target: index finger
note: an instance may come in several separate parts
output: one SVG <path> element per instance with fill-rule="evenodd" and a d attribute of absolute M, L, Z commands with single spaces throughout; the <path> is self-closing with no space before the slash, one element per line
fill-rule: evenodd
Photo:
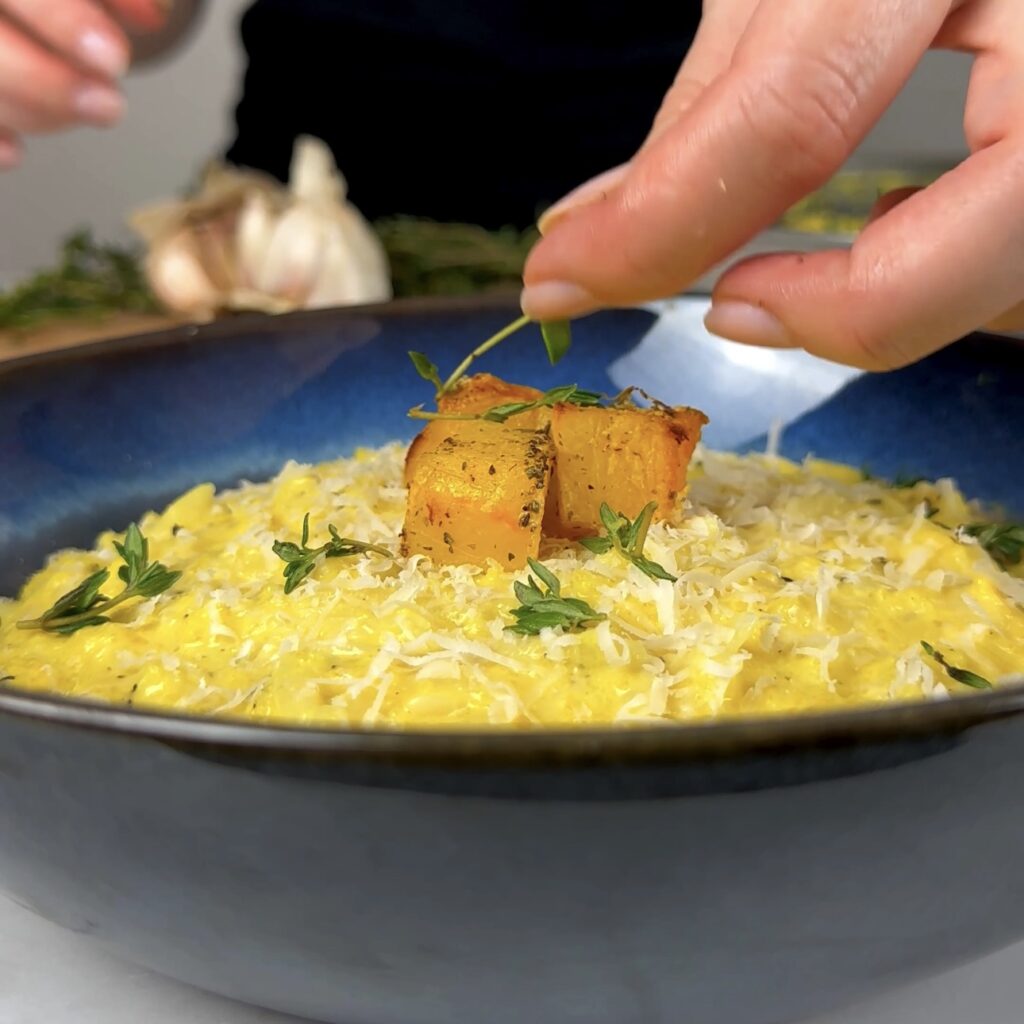
<path fill-rule="evenodd" d="M 144 31 L 150 31 L 160 28 L 166 21 L 174 0 L 104 0 L 105 6 L 129 28 Z"/>
<path fill-rule="evenodd" d="M 119 77 L 127 68 L 130 57 L 129 41 L 121 28 L 105 10 L 91 0 L 64 0 L 62 4 L 41 5 L 35 0 L 0 0 L 0 14 L 7 13 L 20 25 L 31 32 L 55 54 L 67 58 L 79 66 L 108 78 Z"/>
<path fill-rule="evenodd" d="M 952 4 L 923 0 L 864 0 L 846 5 L 803 0 L 763 0 L 734 52 L 731 64 L 676 121 L 636 155 L 624 180 L 602 200 L 566 214 L 536 246 L 525 267 L 524 310 L 537 319 L 576 315 L 604 305 L 620 305 L 673 295 L 773 222 L 793 203 L 822 184 L 839 168 L 904 83 L 945 19 Z"/>

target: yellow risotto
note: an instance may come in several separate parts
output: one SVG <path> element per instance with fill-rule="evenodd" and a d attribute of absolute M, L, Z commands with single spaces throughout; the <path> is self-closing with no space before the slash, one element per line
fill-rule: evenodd
<path fill-rule="evenodd" d="M 908 699 L 938 700 L 973 692 L 921 646 L 925 640 L 950 664 L 1000 685 L 1024 666 L 1024 580 L 1001 569 L 978 543 L 955 528 L 978 516 L 949 481 L 897 489 L 836 464 L 701 452 L 692 467 L 688 496 L 677 522 L 653 524 L 644 551 L 678 581 L 650 579 L 614 550 L 599 555 L 566 541 L 544 541 L 540 555 L 567 595 L 584 600 L 605 618 L 580 630 L 545 629 L 537 637 L 511 633 L 514 582 L 528 577 L 492 564 L 433 567 L 422 555 L 402 559 L 373 551 L 319 561 L 314 571 L 287 595 L 274 540 L 298 541 L 304 514 L 310 512 L 310 546 L 327 541 L 327 527 L 397 553 L 405 508 L 404 446 L 395 444 L 317 466 L 288 464 L 275 480 L 219 493 L 202 484 L 141 523 L 152 558 L 183 574 L 165 593 L 119 605 L 107 623 L 64 635 L 16 626 L 39 615 L 88 574 L 121 564 L 108 532 L 93 551 L 57 552 L 15 600 L 0 600 L 0 674 L 13 686 L 148 708 L 306 724 L 417 726 L 511 726 L 656 722 L 840 709 Z"/>

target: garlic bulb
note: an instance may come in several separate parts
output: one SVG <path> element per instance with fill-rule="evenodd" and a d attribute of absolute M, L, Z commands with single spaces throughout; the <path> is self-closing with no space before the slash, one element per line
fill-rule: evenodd
<path fill-rule="evenodd" d="M 347 185 L 325 143 L 306 135 L 297 140 L 287 188 L 262 173 L 215 164 L 207 170 L 198 193 L 183 201 L 158 204 L 135 213 L 131 223 L 148 245 L 145 267 L 149 283 L 159 300 L 170 309 L 200 319 L 212 318 L 220 311 L 255 310 L 273 313 L 386 300 L 392 295 L 388 260 L 379 239 L 361 214 L 347 200 Z"/>

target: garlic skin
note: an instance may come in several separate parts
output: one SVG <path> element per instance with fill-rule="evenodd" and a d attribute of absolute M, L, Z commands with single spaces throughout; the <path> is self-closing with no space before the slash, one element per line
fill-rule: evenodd
<path fill-rule="evenodd" d="M 213 318 L 220 302 L 220 296 L 201 264 L 198 249 L 188 229 L 182 229 L 162 242 L 159 251 L 151 251 L 146 258 L 144 268 L 150 286 L 159 302 L 170 309 L 189 313 L 200 319 Z"/>
<path fill-rule="evenodd" d="M 287 188 L 262 173 L 216 164 L 207 169 L 199 193 L 184 201 L 158 204 L 136 212 L 131 223 L 149 247 L 144 267 L 150 284 L 160 301 L 172 310 L 204 321 L 222 312 L 252 310 L 274 313 L 389 300 L 393 295 L 386 253 L 371 226 L 347 199 L 347 183 L 338 170 L 328 147 L 319 139 L 304 135 L 296 141 Z"/>

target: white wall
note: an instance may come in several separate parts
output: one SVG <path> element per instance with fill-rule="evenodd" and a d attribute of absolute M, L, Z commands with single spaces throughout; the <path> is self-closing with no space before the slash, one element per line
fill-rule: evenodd
<path fill-rule="evenodd" d="M 932 164 L 954 159 L 966 153 L 962 124 L 965 96 L 972 61 L 967 55 L 947 52 L 928 53 L 910 83 L 864 143 L 854 163 L 884 164 L 897 167 L 908 161 Z"/>
<path fill-rule="evenodd" d="M 204 22 L 172 59 L 131 76 L 127 83 L 128 115 L 121 125 L 109 131 L 82 129 L 64 135 L 32 140 L 23 167 L 0 177 L 0 282 L 52 261 L 60 239 L 75 226 L 89 224 L 104 238 L 129 238 L 123 219 L 132 208 L 177 193 L 190 181 L 206 159 L 222 151 L 231 136 L 232 109 L 241 86 L 242 64 L 237 21 L 250 0 L 208 0 Z M 908 154 L 913 161 L 943 160 L 959 153 L 963 146 L 960 123 L 968 61 L 960 55 L 930 54 L 907 90 L 861 149 L 860 159 L 898 165 Z"/>
<path fill-rule="evenodd" d="M 121 124 L 110 130 L 83 129 L 29 141 L 26 158 L 19 169 L 0 175 L 0 281 L 53 260 L 58 243 L 74 226 L 92 225 L 103 238 L 132 237 L 123 225 L 126 214 L 139 205 L 174 195 L 190 182 L 207 158 L 221 152 L 230 139 L 233 107 L 241 85 L 242 57 L 237 22 L 249 0 L 207 0 L 201 24 L 170 59 L 133 74 L 126 80 L 127 115 Z"/>

